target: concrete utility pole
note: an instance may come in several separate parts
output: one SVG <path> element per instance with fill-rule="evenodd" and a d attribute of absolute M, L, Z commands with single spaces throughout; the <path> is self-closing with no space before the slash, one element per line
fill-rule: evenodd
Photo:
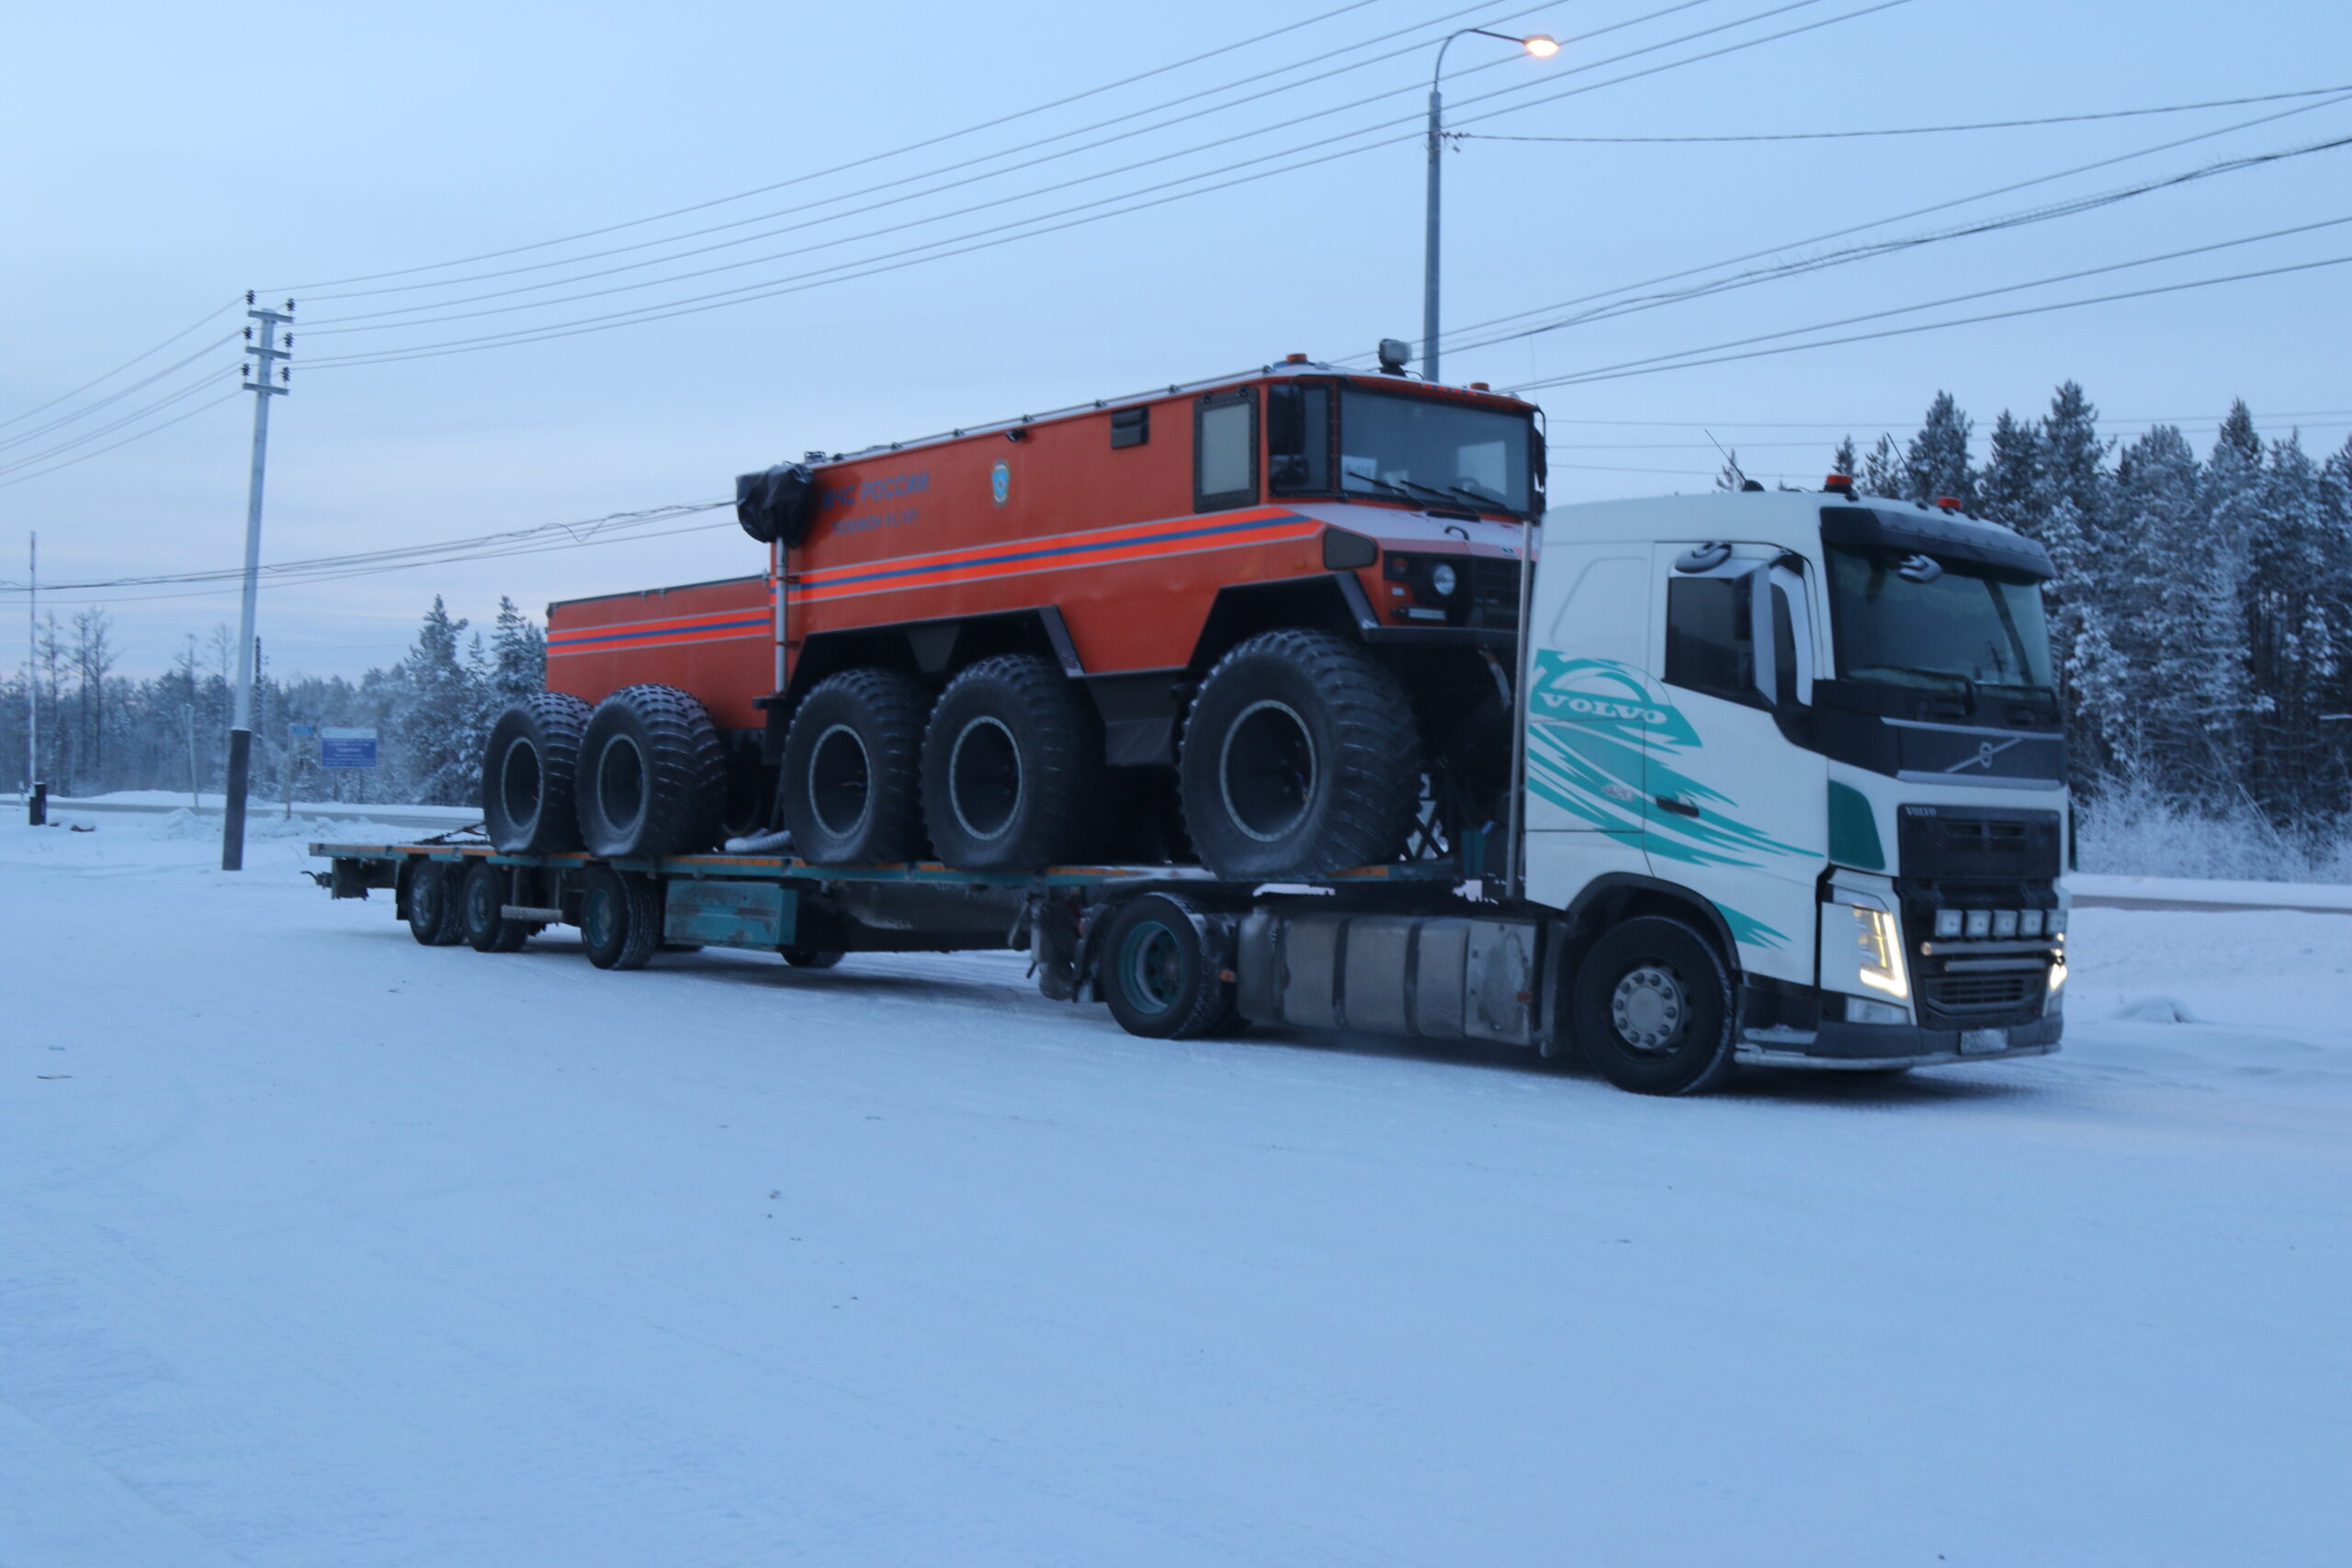
<path fill-rule="evenodd" d="M 38 592 L 37 532 L 28 533 L 28 635 L 26 692 L 28 704 L 28 745 L 26 797 L 29 826 L 45 826 L 45 794 L 40 777 L 39 739 L 38 629 L 37 596 Z"/>
<path fill-rule="evenodd" d="M 255 625 L 262 510 L 270 398 L 287 392 L 289 371 L 273 367 L 291 355 L 277 346 L 277 328 L 291 322 L 294 301 L 288 299 L 283 311 L 263 308 L 247 310 L 249 317 L 260 323 L 260 334 L 245 351 L 258 361 L 258 372 L 247 366 L 248 388 L 256 395 L 234 706 L 229 743 L 221 864 L 223 871 L 242 870 L 251 750 L 252 688 L 255 671 Z M 249 290 L 246 302 L 252 307 L 254 296 Z"/>

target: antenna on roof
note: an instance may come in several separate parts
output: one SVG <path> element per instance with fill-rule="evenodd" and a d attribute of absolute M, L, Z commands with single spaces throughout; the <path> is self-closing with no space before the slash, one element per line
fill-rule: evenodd
<path fill-rule="evenodd" d="M 1735 482 L 1723 488 L 1742 491 L 1759 491 L 1763 488 L 1760 482 L 1749 479 L 1737 463 L 1735 454 L 1724 448 L 1710 431 L 1702 431 L 1724 458 L 1725 470 Z"/>

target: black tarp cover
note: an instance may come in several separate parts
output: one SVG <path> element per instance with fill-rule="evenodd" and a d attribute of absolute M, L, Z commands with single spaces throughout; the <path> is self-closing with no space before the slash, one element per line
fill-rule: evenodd
<path fill-rule="evenodd" d="M 736 507 L 739 524 L 752 538 L 769 544 L 781 537 L 787 547 L 798 547 L 815 513 L 816 490 L 812 471 L 807 464 L 797 463 L 773 467 L 763 472 L 739 476 L 736 485 Z"/>

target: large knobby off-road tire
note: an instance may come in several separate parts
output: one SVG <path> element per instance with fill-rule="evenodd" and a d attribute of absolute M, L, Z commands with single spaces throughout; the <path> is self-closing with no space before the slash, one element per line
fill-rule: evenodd
<path fill-rule="evenodd" d="M 1095 951 L 1096 988 L 1123 1030 L 1146 1038 L 1187 1039 L 1209 1033 L 1225 1024 L 1232 1012 L 1235 987 L 1227 966 L 1227 956 L 1204 911 L 1188 898 L 1154 893 L 1131 899 L 1113 916 Z"/>
<path fill-rule="evenodd" d="M 1626 919 L 1600 937 L 1583 958 L 1574 980 L 1570 1004 L 1576 1043 L 1589 1065 L 1616 1087 L 1641 1093 L 1672 1095 L 1698 1092 L 1721 1082 L 1733 1066 L 1736 1020 L 1732 973 L 1713 943 L 1690 925 L 1668 916 L 1649 915 Z"/>
<path fill-rule="evenodd" d="M 506 903 L 512 874 L 506 868 L 494 865 L 485 859 L 476 859 L 469 866 L 458 891 L 464 939 L 475 951 L 484 953 L 509 953 L 521 949 L 532 928 L 522 921 L 505 919 L 502 912 Z"/>
<path fill-rule="evenodd" d="M 486 829 L 494 847 L 503 853 L 540 853 L 578 850 L 580 841 L 574 802 L 574 781 L 579 750 L 593 710 L 577 696 L 541 691 L 507 708 L 495 722 L 486 741 L 482 769 L 482 810 Z"/>
<path fill-rule="evenodd" d="M 816 685 L 802 702 L 787 734 L 778 787 L 779 812 L 799 858 L 820 866 L 899 863 L 915 858 L 922 842 L 920 789 L 921 744 L 929 697 L 911 677 L 882 669 L 860 669 L 837 673 Z"/>
<path fill-rule="evenodd" d="M 1240 643 L 1217 662 L 1204 682 L 1187 719 L 1179 769 L 1185 825 L 1201 863 L 1222 877 L 1237 879 L 1328 874 L 1398 857 L 1414 821 L 1421 769 L 1419 736 L 1405 690 L 1363 648 L 1324 632 L 1294 629 L 1260 634 Z"/>
<path fill-rule="evenodd" d="M 601 866 L 591 869 L 582 887 L 580 928 L 582 944 L 592 964 L 599 968 L 627 970 L 643 967 L 660 948 L 662 920 L 661 894 L 657 884 L 648 877 Z"/>
<path fill-rule="evenodd" d="M 980 660 L 962 671 L 949 684 L 932 712 L 922 747 L 922 799 L 931 840 L 941 861 L 960 869 L 988 872 L 1034 870 L 1069 862 L 1092 852 L 1105 792 L 1101 728 L 1088 696 L 1048 658 L 1008 654 Z"/>
<path fill-rule="evenodd" d="M 414 940 L 424 946 L 445 946 L 457 944 L 464 936 L 460 898 L 461 881 L 465 868 L 462 864 L 424 861 L 414 865 L 409 874 L 406 895 L 407 921 Z"/>
<path fill-rule="evenodd" d="M 689 694 L 666 685 L 641 684 L 615 691 L 594 708 L 581 743 L 575 787 L 580 840 L 591 853 L 606 858 L 658 857 L 703 852 L 716 846 L 726 784 L 726 757 L 716 729 L 702 705 Z"/>

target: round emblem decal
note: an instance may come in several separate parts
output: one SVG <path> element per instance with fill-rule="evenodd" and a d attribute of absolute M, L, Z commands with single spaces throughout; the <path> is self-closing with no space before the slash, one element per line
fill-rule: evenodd
<path fill-rule="evenodd" d="M 992 467 L 990 478 L 992 499 L 997 505 L 1004 504 L 1008 499 L 1010 485 L 1010 469 L 1008 461 L 1000 459 Z"/>

